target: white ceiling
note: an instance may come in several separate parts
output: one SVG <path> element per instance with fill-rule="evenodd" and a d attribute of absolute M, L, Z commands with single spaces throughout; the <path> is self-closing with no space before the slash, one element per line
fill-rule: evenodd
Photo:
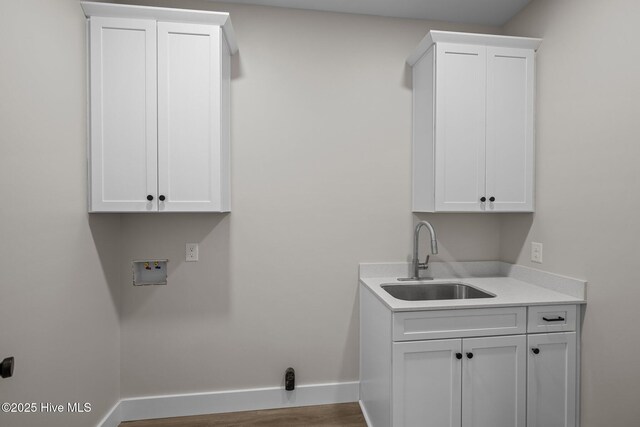
<path fill-rule="evenodd" d="M 327 11 L 407 18 L 425 19 L 449 22 L 498 26 L 502 26 L 532 0 L 221 0 L 230 3 L 239 3 Z"/>

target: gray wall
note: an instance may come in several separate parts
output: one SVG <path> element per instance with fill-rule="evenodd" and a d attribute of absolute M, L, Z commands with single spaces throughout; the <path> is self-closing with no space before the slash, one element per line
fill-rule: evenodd
<path fill-rule="evenodd" d="M 501 232 L 501 257 L 506 260 L 588 280 L 588 304 L 584 324 L 582 357 L 583 427 L 638 425 L 640 414 L 638 395 L 640 380 L 640 336 L 636 329 L 640 319 L 637 302 L 640 297 L 638 268 L 640 225 L 638 214 L 640 207 L 640 144 L 638 140 L 638 119 L 640 115 L 640 53 L 637 34 L 640 5 L 637 1 L 609 0 L 536 0 L 504 28 L 507 34 L 540 37 L 544 39 L 537 57 L 537 213 L 532 217 L 516 215 L 505 217 Z M 544 246 L 544 265 L 529 263 L 531 241 L 543 242 Z"/>
<path fill-rule="evenodd" d="M 637 358 L 640 341 L 632 326 L 640 320 L 634 301 L 640 296 L 634 265 L 640 225 L 635 214 L 640 206 L 636 117 L 640 107 L 640 60 L 634 37 L 640 5 L 630 1 L 536 0 L 505 28 L 505 33 L 545 38 L 538 55 L 537 162 L 537 211 L 535 215 L 410 215 L 410 93 L 404 59 L 430 28 L 498 32 L 491 28 L 464 28 L 418 21 L 185 1 L 155 4 L 231 11 L 240 46 L 233 83 L 233 213 L 226 215 L 87 215 L 85 189 L 86 96 L 84 20 L 77 0 L 0 2 L 0 143 L 3 151 L 0 157 L 0 286 L 0 357 L 17 356 L 16 377 L 0 381 L 0 401 L 91 401 L 95 408 L 91 414 L 50 417 L 0 414 L 1 426 L 92 426 L 118 398 L 120 357 L 122 351 L 122 396 L 279 385 L 284 367 L 296 366 L 300 384 L 357 380 L 356 265 L 362 261 L 403 261 L 409 256 L 412 224 L 417 218 L 434 220 L 443 260 L 501 259 L 528 265 L 530 240 L 544 242 L 544 264 L 534 267 L 589 280 L 589 301 L 583 333 L 583 427 L 635 425 L 640 413 L 635 397 L 640 374 Z M 170 257 L 170 284 L 165 287 L 131 287 L 129 260 L 144 257 Z M 200 242 L 200 262 L 184 264 L 184 243 Z M 118 323 L 118 294 L 122 293 L 121 350 Z"/>
<path fill-rule="evenodd" d="M 83 427 L 94 425 L 116 402 L 119 396 L 119 322 L 117 310 L 120 290 L 118 260 L 120 227 L 119 216 L 88 216 L 86 206 L 86 87 L 85 20 L 77 0 L 42 1 L 32 0 L 4 1 L 0 3 L 0 357 L 16 356 L 15 377 L 0 381 L 0 402 L 48 402 L 65 405 L 69 402 L 90 402 L 94 409 L 86 415 L 0 414 L 0 423 L 3 427 L 46 426 Z"/>
<path fill-rule="evenodd" d="M 241 47 L 233 82 L 233 213 L 226 215 L 126 215 L 86 213 L 86 53 L 84 18 L 76 0 L 44 1 L 26 0 L 0 2 L 0 94 L 0 146 L 1 237 L 0 254 L 0 357 L 16 356 L 16 377 L 0 382 L 0 401 L 65 403 L 89 401 L 94 411 L 85 415 L 0 415 L 1 426 L 85 426 L 95 424 L 121 396 L 280 385 L 283 368 L 296 366 L 300 384 L 357 380 L 357 262 L 404 260 L 409 256 L 413 218 L 409 211 L 410 91 L 404 59 L 430 28 L 497 32 L 495 28 L 471 28 L 416 21 L 243 6 L 217 6 L 207 2 L 180 2 L 173 5 L 231 11 Z M 496 259 L 499 255 L 499 220 L 495 217 L 451 215 L 431 217 L 441 235 L 441 259 Z M 170 284 L 165 287 L 132 288 L 129 260 L 143 257 L 170 257 Z M 200 263 L 182 263 L 185 242 L 200 242 Z"/>
<path fill-rule="evenodd" d="M 410 148 L 411 92 L 404 60 L 430 28 L 449 29 L 462 27 L 418 21 L 249 6 L 214 5 L 204 1 L 152 2 L 148 4 L 230 11 L 240 47 L 232 88 L 232 213 L 227 215 L 123 215 L 122 396 L 280 386 L 285 368 L 294 366 L 300 384 L 358 380 L 357 265 L 363 261 L 405 261 L 410 254 L 413 217 L 410 211 Z M 441 259 L 497 259 L 499 255 L 499 217 L 475 215 L 441 215 L 432 217 L 440 239 Z M 136 288 L 130 285 L 130 260 L 149 257 L 170 258 L 169 286 Z M 184 263 L 184 245 L 188 242 L 200 242 L 200 262 Z M 497 28 L 463 28 L 469 30 L 497 32 Z"/>

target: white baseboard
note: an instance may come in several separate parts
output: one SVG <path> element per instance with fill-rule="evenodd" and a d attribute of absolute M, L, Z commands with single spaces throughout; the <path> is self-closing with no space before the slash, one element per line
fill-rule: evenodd
<path fill-rule="evenodd" d="M 366 410 L 366 408 L 362 400 L 358 400 L 360 401 L 358 402 L 361 409 L 361 411 L 365 420 L 365 422 L 368 427 L 372 427 L 372 422 L 371 424 L 370 419 Z"/>
<path fill-rule="evenodd" d="M 305 385 L 298 386 L 294 391 L 289 392 L 280 387 L 226 391 L 168 395 L 141 397 L 122 399 L 105 419 L 97 427 L 116 427 L 120 422 L 147 419 L 209 414 L 252 410 L 269 409 L 352 402 L 359 402 L 359 382 L 354 382 Z"/>
<path fill-rule="evenodd" d="M 113 407 L 98 424 L 98 427 L 118 427 L 121 422 L 123 421 L 121 411 L 121 401 L 118 401 Z"/>

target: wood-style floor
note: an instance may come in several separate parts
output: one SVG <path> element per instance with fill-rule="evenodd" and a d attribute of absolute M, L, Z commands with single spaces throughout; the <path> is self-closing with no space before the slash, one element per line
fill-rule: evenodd
<path fill-rule="evenodd" d="M 195 416 L 157 419 L 153 420 L 135 421 L 121 423 L 119 427 L 222 427 L 249 426 L 272 427 L 310 427 L 315 426 L 338 427 L 367 427 L 358 403 L 337 404 L 291 408 L 240 412 Z"/>

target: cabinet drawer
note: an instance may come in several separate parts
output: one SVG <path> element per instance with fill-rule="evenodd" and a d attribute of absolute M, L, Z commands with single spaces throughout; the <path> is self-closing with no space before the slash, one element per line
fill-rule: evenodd
<path fill-rule="evenodd" d="M 407 312 L 393 313 L 393 341 L 406 341 L 430 339 L 470 337 L 480 336 L 522 334 L 526 332 L 526 307 L 507 307 L 501 308 L 446 310 Z"/>
<path fill-rule="evenodd" d="M 540 333 L 566 331 L 574 331 L 576 328 L 576 305 L 553 305 L 551 306 L 532 306 L 528 308 L 528 333 Z"/>

